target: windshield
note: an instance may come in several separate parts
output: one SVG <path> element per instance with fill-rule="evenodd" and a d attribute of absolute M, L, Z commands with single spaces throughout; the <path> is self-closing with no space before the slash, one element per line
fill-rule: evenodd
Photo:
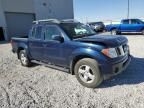
<path fill-rule="evenodd" d="M 138 19 L 138 21 L 141 23 L 139 24 L 144 24 L 144 22 L 142 20 Z"/>
<path fill-rule="evenodd" d="M 89 26 L 79 23 L 65 23 L 61 24 L 62 27 L 67 34 L 69 36 L 70 36 L 71 39 L 83 37 L 90 36 L 96 34 Z"/>

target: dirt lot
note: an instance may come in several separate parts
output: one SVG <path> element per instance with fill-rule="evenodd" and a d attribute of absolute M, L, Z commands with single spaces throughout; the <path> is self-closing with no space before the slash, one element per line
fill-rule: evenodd
<path fill-rule="evenodd" d="M 16 56 L 17 55 L 12 54 L 10 44 L 0 44 L 0 107 L 7 108 L 144 108 L 144 36 L 136 35 L 130 35 L 128 36 L 131 53 L 133 56 L 132 61 L 130 65 L 127 70 L 120 75 L 115 77 L 112 79 L 104 82 L 99 88 L 93 89 L 89 89 L 84 87 L 80 85 L 74 76 L 55 70 L 42 66 L 36 66 L 29 68 L 22 67 Z"/>

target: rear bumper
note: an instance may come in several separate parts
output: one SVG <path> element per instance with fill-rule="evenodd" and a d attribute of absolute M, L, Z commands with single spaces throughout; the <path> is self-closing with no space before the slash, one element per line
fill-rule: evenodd
<path fill-rule="evenodd" d="M 111 65 L 107 66 L 110 68 L 106 69 L 102 67 L 101 68 L 103 72 L 104 81 L 105 80 L 106 80 L 113 76 L 117 75 L 121 73 L 125 70 L 126 70 L 126 69 L 130 63 L 131 61 L 131 56 L 129 55 L 128 57 L 119 63 L 118 63 Z M 104 72 L 105 71 L 107 72 Z"/>

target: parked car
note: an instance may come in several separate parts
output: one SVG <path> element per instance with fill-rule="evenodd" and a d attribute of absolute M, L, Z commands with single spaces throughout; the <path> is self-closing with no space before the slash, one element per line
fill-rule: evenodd
<path fill-rule="evenodd" d="M 133 33 L 131 32 L 137 33 L 135 32 L 140 33 L 142 33 L 144 36 L 144 22 L 142 20 L 138 19 L 125 19 L 121 21 L 121 24 L 115 24 L 107 25 L 106 28 L 107 31 L 111 32 L 111 34 L 116 35 L 117 34 L 121 34 L 123 32 L 128 32 Z"/>
<path fill-rule="evenodd" d="M 104 80 L 110 77 L 118 74 L 125 70 L 130 62 L 131 58 L 129 52 L 128 41 L 126 37 L 122 36 L 105 36 L 95 35 L 95 32 L 90 28 L 80 22 L 76 22 L 72 20 L 65 20 L 61 21 L 57 20 L 38 20 L 40 21 L 35 21 L 35 23 L 30 30 L 28 38 L 12 38 L 11 42 L 12 46 L 12 51 L 17 54 L 18 59 L 20 59 L 22 66 L 31 66 L 31 63 L 35 63 L 42 64 L 51 68 L 52 68 L 64 71 L 76 76 L 77 80 L 83 85 L 89 88 L 94 88 L 101 84 L 103 80 Z"/>
<path fill-rule="evenodd" d="M 97 32 L 103 32 L 105 30 L 105 26 L 103 22 L 91 22 L 87 24 L 91 27 L 93 28 L 91 29 L 93 29 Z"/>

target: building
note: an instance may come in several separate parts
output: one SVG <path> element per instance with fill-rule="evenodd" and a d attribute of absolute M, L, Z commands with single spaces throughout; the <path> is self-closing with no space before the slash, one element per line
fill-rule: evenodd
<path fill-rule="evenodd" d="M 74 17 L 73 8 L 73 0 L 0 0 L 0 40 L 6 39 L 4 40 L 10 40 L 12 36 L 13 37 L 25 36 L 28 35 L 28 32 L 31 27 L 32 23 L 33 20 L 46 19 L 52 18 L 63 19 L 71 19 Z"/>

